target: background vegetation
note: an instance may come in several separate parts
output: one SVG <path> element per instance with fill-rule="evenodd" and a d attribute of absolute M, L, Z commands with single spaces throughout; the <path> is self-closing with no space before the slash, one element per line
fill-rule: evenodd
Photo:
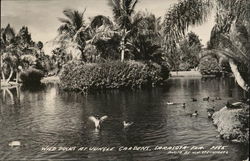
<path fill-rule="evenodd" d="M 18 33 L 15 33 L 13 28 L 9 25 L 1 29 L 1 78 L 8 82 L 14 79 L 18 82 L 19 75 L 22 70 L 26 70 L 31 67 L 42 71 L 47 75 L 58 75 L 65 64 L 72 60 L 78 60 L 86 63 L 91 63 L 100 64 L 120 60 L 121 62 L 133 60 L 143 62 L 145 65 L 150 64 L 156 64 L 165 69 L 166 73 L 165 77 L 168 77 L 167 71 L 172 70 L 201 70 L 201 74 L 216 74 L 222 72 L 227 67 L 232 71 L 238 83 L 245 91 L 249 91 L 249 77 L 250 73 L 249 56 L 250 25 L 249 0 L 233 0 L 229 1 L 223 0 L 181 0 L 171 7 L 162 18 L 148 12 L 134 11 L 138 0 L 108 0 L 108 4 L 113 12 L 113 19 L 103 15 L 91 17 L 89 23 L 84 16 L 86 10 L 82 11 L 67 9 L 63 11 L 64 17 L 58 20 L 62 23 L 58 28 L 58 35 L 54 40 L 57 44 L 50 56 L 44 54 L 42 42 L 33 42 L 27 27 L 22 27 Z M 214 6 L 216 6 L 216 23 L 211 32 L 211 37 L 206 49 L 203 47 L 199 38 L 195 33 L 191 32 L 187 33 L 190 26 L 199 25 L 205 22 Z"/>

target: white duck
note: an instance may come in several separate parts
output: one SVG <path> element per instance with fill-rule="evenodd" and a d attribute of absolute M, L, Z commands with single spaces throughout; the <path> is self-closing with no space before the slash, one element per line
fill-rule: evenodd
<path fill-rule="evenodd" d="M 198 116 L 198 111 L 196 111 L 190 115 L 192 116 L 190 117 L 194 116 Z"/>
<path fill-rule="evenodd" d="M 123 121 L 123 124 L 124 128 L 127 128 L 133 124 L 133 122 L 129 122 Z"/>
<path fill-rule="evenodd" d="M 173 105 L 175 103 L 171 102 L 167 102 L 167 105 Z"/>
<path fill-rule="evenodd" d="M 90 120 L 94 122 L 95 126 L 96 129 L 100 129 L 100 125 L 104 120 L 108 118 L 108 116 L 104 115 L 106 116 L 103 116 L 99 119 L 95 118 L 94 116 L 90 116 L 89 119 Z"/>
<path fill-rule="evenodd" d="M 19 141 L 13 141 L 9 143 L 9 145 L 10 147 L 21 146 L 21 142 Z"/>

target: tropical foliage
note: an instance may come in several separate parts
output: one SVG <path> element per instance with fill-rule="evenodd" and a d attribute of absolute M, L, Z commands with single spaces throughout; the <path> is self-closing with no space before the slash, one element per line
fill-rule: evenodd
<path fill-rule="evenodd" d="M 162 61 L 162 56 L 161 37 L 162 39 L 161 32 L 161 17 L 157 18 L 154 14 L 147 12 L 137 12 L 134 17 L 134 22 L 138 22 L 135 25 L 133 30 L 131 30 L 130 36 L 128 40 L 128 49 L 130 46 L 130 54 L 132 59 L 144 61 L 153 61 L 159 63 Z"/>
<path fill-rule="evenodd" d="M 114 17 L 114 21 L 115 21 L 119 28 L 118 27 L 121 37 L 120 45 L 121 55 L 121 61 L 123 61 L 126 48 L 127 41 L 127 37 L 129 33 L 137 23 L 137 21 L 133 21 L 132 19 L 132 15 L 133 15 L 135 11 L 135 7 L 138 1 L 136 0 L 109 0 L 109 5 L 111 6 L 113 13 Z"/>
<path fill-rule="evenodd" d="M 220 75 L 221 73 L 221 68 L 217 59 L 210 56 L 205 56 L 207 57 L 203 57 L 200 62 L 199 67 L 200 71 L 202 75 Z"/>
<path fill-rule="evenodd" d="M 166 50 L 170 53 L 175 53 L 178 41 L 182 38 L 189 26 L 203 23 L 212 7 L 216 5 L 216 24 L 213 29 L 211 35 L 211 39 L 208 47 L 215 49 L 219 55 L 223 55 L 227 58 L 233 73 L 238 83 L 244 90 L 249 91 L 249 85 L 246 80 L 249 80 L 246 75 L 241 74 L 238 68 L 240 64 L 244 64 L 245 68 L 248 69 L 248 75 L 249 75 L 249 55 L 249 48 L 247 44 L 249 44 L 249 40 L 250 16 L 249 10 L 250 4 L 248 0 L 234 0 L 230 1 L 224 0 L 218 0 L 214 1 L 206 0 L 184 0 L 179 2 L 170 9 L 165 16 L 164 21 L 164 30 L 165 42 Z M 239 41 L 235 41 L 237 36 Z M 213 1 L 216 4 L 212 4 Z"/>
<path fill-rule="evenodd" d="M 184 38 L 179 41 L 178 45 L 175 50 L 177 50 L 173 53 L 168 53 L 167 56 L 168 60 L 172 60 L 170 61 L 169 61 L 172 70 L 176 70 L 187 71 L 191 69 L 197 68 L 201 57 L 202 46 L 201 41 L 198 36 L 193 32 L 189 32 Z"/>
<path fill-rule="evenodd" d="M 63 11 L 63 13 L 66 18 L 59 18 L 59 21 L 63 23 L 58 29 L 59 35 L 59 37 L 58 38 L 61 43 L 62 47 L 67 46 L 72 46 L 81 52 L 80 58 L 84 61 L 86 61 L 86 58 L 84 54 L 84 50 L 86 43 L 86 36 L 85 32 L 86 26 L 84 18 L 84 12 L 81 12 L 75 10 L 67 9 Z"/>
<path fill-rule="evenodd" d="M 64 48 L 60 47 L 62 48 L 57 48 L 52 51 L 52 54 L 51 59 L 53 63 L 53 67 L 52 68 L 57 71 L 53 74 L 58 74 L 62 68 L 62 66 L 68 62 L 68 61 L 72 60 L 72 56 L 71 54 L 67 54 L 67 53 Z"/>
<path fill-rule="evenodd" d="M 163 25 L 163 29 L 165 41 L 165 48 L 166 48 L 168 52 L 174 52 L 176 47 L 177 47 L 178 42 L 182 39 L 186 32 L 189 27 L 189 26 L 202 24 L 207 18 L 210 12 L 211 6 L 212 8 L 212 3 L 208 0 L 184 0 L 180 1 L 171 8 L 170 9 L 165 15 Z"/>
<path fill-rule="evenodd" d="M 249 84 L 250 76 L 249 78 L 250 70 L 250 18 L 249 20 L 250 15 L 249 11 L 250 5 L 249 1 L 245 0 L 233 0 L 229 2 L 222 0 L 217 2 L 220 9 L 221 10 L 217 10 L 216 23 L 211 33 L 211 48 L 216 51 L 218 55 L 225 57 L 228 61 L 232 71 L 238 83 L 244 90 L 249 91 L 250 89 Z"/>
<path fill-rule="evenodd" d="M 220 63 L 223 57 L 223 62 L 227 61 L 239 85 L 245 90 L 250 90 L 248 85 L 250 72 L 249 57 L 250 23 L 249 0 L 232 0 L 228 1 L 224 0 L 180 0 L 168 10 L 161 21 L 161 17 L 157 17 L 153 14 L 148 12 L 137 12 L 135 11 L 138 0 L 108 0 L 108 5 L 112 8 L 113 20 L 103 15 L 98 15 L 90 18 L 90 22 L 86 21 L 84 15 L 86 10 L 80 11 L 69 9 L 65 9 L 63 13 L 65 17 L 58 20 L 62 23 L 58 28 L 58 35 L 55 40 L 61 44 L 52 51 L 52 56 L 46 56 L 43 51 L 43 42 L 34 43 L 27 27 L 23 26 L 17 34 L 14 31 L 9 25 L 5 28 L 1 29 L 1 46 L 3 53 L 2 60 L 2 78 L 8 81 L 13 78 L 13 73 L 17 74 L 16 79 L 22 69 L 26 69 L 32 66 L 46 73 L 52 70 L 56 70 L 55 74 L 59 73 L 63 66 L 73 59 L 77 59 L 85 63 L 105 63 L 109 61 L 114 61 L 120 59 L 122 63 L 125 60 L 132 60 L 139 61 L 143 63 L 156 63 L 168 73 L 169 66 L 173 70 L 188 70 L 195 68 L 199 65 L 203 73 L 214 73 L 209 65 L 205 60 L 209 58 L 217 68 L 215 60 Z M 199 37 L 193 32 L 188 32 L 189 26 L 199 25 L 205 22 L 211 10 L 216 5 L 216 24 L 213 28 L 207 50 L 203 49 Z M 205 57 L 211 53 L 210 57 Z M 209 68 L 205 72 L 205 67 Z"/>
<path fill-rule="evenodd" d="M 42 51 L 42 46 L 41 42 L 37 44 L 36 43 L 32 41 L 31 35 L 28 30 L 28 27 L 23 26 L 16 35 L 15 30 L 8 24 L 6 27 L 1 29 L 1 77 L 5 82 L 9 82 L 13 77 L 15 78 L 17 83 L 19 80 L 19 76 L 21 71 L 25 70 L 32 66 L 36 68 L 44 70 L 45 69 L 45 65 L 42 58 L 45 55 Z M 15 77 L 12 75 L 16 74 L 16 76 Z"/>

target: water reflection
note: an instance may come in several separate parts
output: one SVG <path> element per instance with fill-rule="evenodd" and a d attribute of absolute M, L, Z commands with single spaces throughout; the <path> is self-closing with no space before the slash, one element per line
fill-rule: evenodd
<path fill-rule="evenodd" d="M 30 86 L 29 84 L 23 85 L 21 87 L 22 91 L 36 92 L 40 92 L 40 91 L 44 90 L 47 85 L 46 85 L 42 83 L 41 84 L 37 84 L 35 85 L 31 84 Z M 48 86 L 51 86 L 51 84 L 48 84 Z"/>
<path fill-rule="evenodd" d="M 219 79 L 210 79 L 202 80 L 194 78 L 188 79 L 180 78 L 178 79 L 170 79 L 165 87 L 131 91 L 129 90 L 114 90 L 94 93 L 86 95 L 63 91 L 55 84 L 49 84 L 37 88 L 33 87 L 25 87 L 10 89 L 1 90 L 0 137 L 0 145 L 1 149 L 0 154 L 0 160 L 26 159 L 60 159 L 77 158 L 95 160 L 175 160 L 209 160 L 216 158 L 223 160 L 239 160 L 244 157 L 248 148 L 242 149 L 242 145 L 237 145 L 225 142 L 214 136 L 218 135 L 215 128 L 207 117 L 206 109 L 213 106 L 217 109 L 221 107 L 228 100 L 241 98 L 244 94 L 242 90 L 236 86 L 234 81 Z M 139 146 L 156 146 L 179 145 L 198 145 L 202 146 L 221 145 L 225 145 L 229 146 L 230 155 L 198 155 L 194 156 L 170 155 L 163 151 L 117 151 L 106 152 L 80 151 L 69 152 L 57 151 L 51 152 L 41 151 L 41 147 L 52 146 L 102 147 Z M 108 115 L 108 119 L 104 121 L 100 130 L 95 130 L 93 123 L 88 120 L 91 115 L 98 116 Z M 7 146 L 9 141 L 20 140 L 25 146 L 19 149 L 14 152 Z M 212 102 L 202 101 L 202 98 L 207 96 L 214 97 L 220 97 L 223 99 Z M 130 121 L 135 123 L 132 126 L 125 130 L 121 121 Z M 196 110 L 200 113 L 198 117 L 190 117 L 190 114 Z M 171 105 L 167 105 L 167 102 L 174 102 L 179 104 Z M 196 98 L 198 102 L 193 102 L 190 98 Z M 185 109 L 180 104 L 185 102 L 186 104 Z"/>

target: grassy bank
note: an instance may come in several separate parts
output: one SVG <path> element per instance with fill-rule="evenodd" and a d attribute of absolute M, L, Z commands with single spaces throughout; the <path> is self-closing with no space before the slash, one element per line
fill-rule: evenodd
<path fill-rule="evenodd" d="M 45 77 L 41 79 L 41 83 L 59 83 L 60 81 L 59 77 L 57 76 L 48 76 L 50 77 Z M 21 85 L 23 84 L 21 83 L 17 83 L 12 81 L 8 82 L 8 83 L 1 80 L 1 82 L 0 87 L 3 88 L 7 88 L 16 86 Z"/>
<path fill-rule="evenodd" d="M 41 81 L 41 83 L 60 83 L 60 79 L 59 76 L 47 76 L 49 77 L 44 77 Z"/>
<path fill-rule="evenodd" d="M 171 71 L 170 74 L 171 77 L 202 77 L 201 73 L 198 71 L 181 71 L 175 72 L 177 71 Z"/>

